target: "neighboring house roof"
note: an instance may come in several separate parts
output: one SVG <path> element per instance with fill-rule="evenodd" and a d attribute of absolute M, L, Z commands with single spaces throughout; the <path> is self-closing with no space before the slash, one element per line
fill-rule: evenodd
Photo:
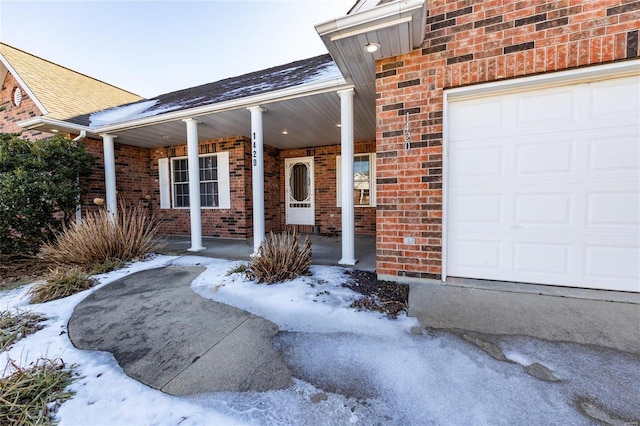
<path fill-rule="evenodd" d="M 5 69 L 3 74 L 10 71 L 21 85 L 26 85 L 22 88 L 29 93 L 45 115 L 49 118 L 62 120 L 94 111 L 140 100 L 140 96 L 61 66 L 0 42 L 0 61 Z"/>
<path fill-rule="evenodd" d="M 143 100 L 88 114 L 82 115 L 66 120 L 73 123 L 94 128 L 107 125 L 125 122 L 141 118 L 157 116 L 164 113 L 178 111 L 240 99 L 270 92 L 332 79 L 342 79 L 342 74 L 328 53 L 311 58 L 214 82 L 161 95 L 151 99 Z"/>

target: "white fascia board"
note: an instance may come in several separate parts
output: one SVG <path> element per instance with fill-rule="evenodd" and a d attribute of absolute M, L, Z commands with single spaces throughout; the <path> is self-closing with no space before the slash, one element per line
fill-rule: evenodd
<path fill-rule="evenodd" d="M 337 32 L 346 31 L 353 32 L 355 27 L 365 26 L 361 31 L 356 31 L 356 33 L 369 31 L 370 25 L 381 25 L 382 22 L 396 19 L 410 15 L 424 6 L 426 0 L 399 0 L 371 9 L 318 24 L 315 27 L 317 32 L 321 37 L 325 36 L 329 36 Z"/>
<path fill-rule="evenodd" d="M 53 119 L 41 116 L 39 117 L 33 117 L 19 122 L 16 124 L 20 127 L 30 129 L 36 129 L 43 126 L 48 126 L 52 128 L 56 128 L 78 133 L 82 131 L 89 133 L 95 134 L 95 132 L 89 127 L 68 122 L 61 120 Z"/>
<path fill-rule="evenodd" d="M 44 116 L 48 113 L 48 112 L 44 105 L 39 101 L 35 95 L 26 84 L 4 56 L 5 55 L 0 54 L 0 61 L 7 69 L 16 80 L 23 90 L 28 94 L 29 98 L 33 100 L 33 101 Z M 0 85 L 4 83 L 3 80 Z"/>
<path fill-rule="evenodd" d="M 285 89 L 209 105 L 152 116 L 139 119 L 90 129 L 92 133 L 105 133 L 121 131 L 156 124 L 209 114 L 222 112 L 237 109 L 245 109 L 249 107 L 262 105 L 281 101 L 350 88 L 354 86 L 347 84 L 343 78 L 336 78 L 315 83 Z"/>

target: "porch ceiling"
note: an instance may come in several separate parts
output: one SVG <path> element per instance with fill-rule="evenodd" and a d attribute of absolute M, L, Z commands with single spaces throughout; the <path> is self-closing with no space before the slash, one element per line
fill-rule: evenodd
<path fill-rule="evenodd" d="M 300 148 L 336 144 L 340 143 L 340 128 L 336 126 L 340 121 L 340 100 L 335 90 L 328 92 L 275 102 L 264 102 L 259 105 L 267 110 L 263 117 L 264 143 L 277 148 Z M 186 126 L 180 118 L 176 120 L 152 124 L 125 130 L 109 132 L 117 136 L 117 142 L 129 145 L 150 148 L 167 146 L 186 143 Z M 202 123 L 198 127 L 199 140 L 204 140 L 235 136 L 251 137 L 251 126 L 250 113 L 245 107 L 230 110 L 193 116 Z M 356 140 L 375 140 L 375 94 L 363 89 L 357 88 L 354 100 L 354 131 Z M 287 134 L 282 133 L 286 128 Z"/>

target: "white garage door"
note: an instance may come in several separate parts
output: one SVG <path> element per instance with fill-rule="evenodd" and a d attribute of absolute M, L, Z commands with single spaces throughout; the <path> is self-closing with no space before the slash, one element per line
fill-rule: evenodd
<path fill-rule="evenodd" d="M 635 76 L 546 88 L 496 95 L 485 95 L 472 99 L 450 97 L 448 102 L 447 125 L 448 162 L 447 167 L 446 248 L 447 276 L 463 277 L 640 292 L 640 79 Z"/>

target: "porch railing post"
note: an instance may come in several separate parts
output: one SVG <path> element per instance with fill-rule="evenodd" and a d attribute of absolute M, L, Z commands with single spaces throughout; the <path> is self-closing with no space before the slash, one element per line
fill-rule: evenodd
<path fill-rule="evenodd" d="M 264 200 L 264 158 L 263 135 L 263 124 L 262 115 L 266 110 L 258 106 L 247 108 L 251 112 L 252 150 L 252 186 L 253 208 L 253 222 L 254 254 L 256 254 L 260 245 L 265 238 L 265 222 L 264 217 L 265 213 Z"/>
<path fill-rule="evenodd" d="M 355 265 L 357 261 L 355 257 L 355 226 L 354 203 L 354 124 L 353 101 L 355 93 L 354 88 L 337 91 L 341 101 L 341 196 L 342 244 L 342 257 L 338 263 L 345 265 Z"/>
<path fill-rule="evenodd" d="M 182 120 L 186 123 L 187 131 L 187 153 L 189 188 L 190 223 L 191 233 L 191 247 L 187 250 L 192 251 L 199 251 L 204 249 L 202 242 L 201 205 L 200 200 L 200 171 L 199 160 L 198 137 L 198 131 L 197 127 L 200 122 L 192 118 Z"/>
<path fill-rule="evenodd" d="M 105 181 L 106 203 L 107 212 L 110 214 L 112 221 L 114 221 L 117 213 L 116 177 L 115 162 L 115 156 L 114 139 L 118 136 L 107 134 L 101 134 L 103 142 L 104 165 Z"/>

